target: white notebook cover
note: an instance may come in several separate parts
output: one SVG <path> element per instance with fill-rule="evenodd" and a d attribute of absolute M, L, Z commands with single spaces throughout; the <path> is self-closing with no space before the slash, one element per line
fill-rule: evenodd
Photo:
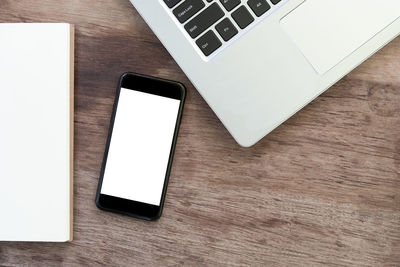
<path fill-rule="evenodd" d="M 60 242 L 72 240 L 72 216 L 73 120 L 73 26 L 62 23 L 20 23 L 14 24 L 0 23 L 0 186 L 0 241 L 51 241 Z"/>

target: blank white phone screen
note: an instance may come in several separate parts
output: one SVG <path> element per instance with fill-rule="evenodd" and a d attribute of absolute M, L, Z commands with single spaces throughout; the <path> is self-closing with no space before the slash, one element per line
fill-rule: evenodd
<path fill-rule="evenodd" d="M 101 194 L 127 199 L 159 206 L 161 199 L 173 138 L 176 123 L 180 104 L 180 100 L 165 97 L 128 89 L 121 88 L 119 100 L 103 179 Z"/>

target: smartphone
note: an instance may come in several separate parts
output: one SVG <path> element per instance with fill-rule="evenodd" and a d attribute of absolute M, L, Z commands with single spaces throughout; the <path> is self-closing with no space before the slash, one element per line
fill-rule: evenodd
<path fill-rule="evenodd" d="M 96 197 L 96 206 L 103 210 L 111 211 L 147 220 L 156 220 L 161 216 L 165 198 L 179 127 L 182 115 L 186 92 L 184 85 L 178 82 L 166 80 L 134 73 L 126 73 L 121 76 L 117 89 L 101 171 Z"/>

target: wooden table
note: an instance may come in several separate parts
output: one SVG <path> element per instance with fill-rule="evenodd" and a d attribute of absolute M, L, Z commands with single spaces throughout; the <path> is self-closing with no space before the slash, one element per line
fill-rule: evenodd
<path fill-rule="evenodd" d="M 147 25 L 127 0 L 0 0 L 0 22 L 68 22 L 76 25 L 75 135 L 74 238 L 73 243 L 0 243 L 0 265 L 28 265 L 43 266 L 54 265 L 89 266 L 105 264 L 111 266 L 146 265 L 247 265 L 306 266 L 327 264 L 345 266 L 400 266 L 400 37 L 395 40 L 252 148 L 241 148 L 233 140 Z M 180 81 L 188 86 L 188 96 L 180 132 L 163 216 L 158 222 L 146 222 L 98 210 L 94 204 L 95 195 L 117 80 L 124 71 L 133 71 Z"/>

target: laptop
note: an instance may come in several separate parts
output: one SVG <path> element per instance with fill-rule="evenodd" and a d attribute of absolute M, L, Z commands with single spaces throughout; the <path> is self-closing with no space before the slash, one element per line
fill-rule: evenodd
<path fill-rule="evenodd" d="M 203 0 L 129 0 L 145 20 L 234 138 L 242 146 L 247 147 L 254 144 L 298 111 L 394 38 L 400 33 L 400 0 Z"/>

